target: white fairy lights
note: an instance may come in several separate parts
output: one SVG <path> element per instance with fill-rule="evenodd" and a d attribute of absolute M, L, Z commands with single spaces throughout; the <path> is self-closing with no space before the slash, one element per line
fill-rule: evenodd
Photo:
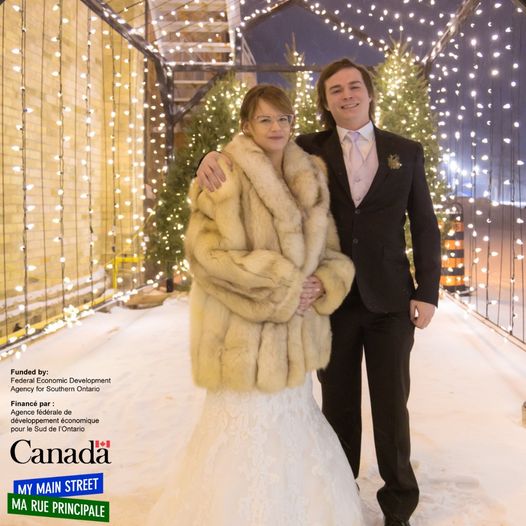
<path fill-rule="evenodd" d="M 304 7 L 319 17 L 321 21 L 334 32 L 345 36 L 350 40 L 358 38 L 358 46 L 367 45 L 375 48 L 382 53 L 389 49 L 391 39 L 402 39 L 412 45 L 417 58 L 421 58 L 418 51 L 424 52 L 430 45 L 429 40 L 420 38 L 409 33 L 418 25 L 426 31 L 431 27 L 436 33 L 436 39 L 440 38 L 443 29 L 450 26 L 454 13 L 444 13 L 437 8 L 433 0 L 427 2 L 404 0 L 403 7 L 400 11 L 394 10 L 383 1 L 380 6 L 374 2 L 365 6 L 360 3 L 347 2 L 338 9 L 331 10 L 325 6 L 325 2 L 312 2 L 308 0 L 303 0 Z M 282 3 L 270 0 L 266 0 L 266 6 L 256 8 L 250 13 L 244 16 L 238 32 L 241 33 L 248 23 L 270 12 Z M 353 28 L 370 35 L 373 27 L 381 27 L 381 34 L 376 42 L 372 37 L 359 35 Z M 353 25 L 346 23 L 345 18 L 353 21 Z M 331 22 L 331 19 L 340 19 L 339 23 Z M 249 3 L 241 1 L 242 6 Z M 420 14 L 424 10 L 424 16 Z"/>
<path fill-rule="evenodd" d="M 372 45 L 373 39 L 360 40 L 359 45 L 369 45 L 384 53 L 391 37 L 409 42 L 416 54 L 422 56 L 454 24 L 456 33 L 437 58 L 430 75 L 433 103 L 439 117 L 440 136 L 443 144 L 443 174 L 448 176 L 457 195 L 467 194 L 474 211 L 471 217 L 465 217 L 472 253 L 471 279 L 466 282 L 475 290 L 479 287 L 489 294 L 484 308 L 495 309 L 491 283 L 499 268 L 496 262 L 504 250 L 491 250 L 492 231 L 501 211 L 498 204 L 504 202 L 519 205 L 526 200 L 521 193 L 521 177 L 526 154 L 520 150 L 521 114 L 521 84 L 524 80 L 518 47 L 521 25 L 524 30 L 524 12 L 514 4 L 499 2 L 482 4 L 460 27 L 451 13 L 443 12 L 434 0 L 403 0 L 399 11 L 384 2 L 361 5 L 357 2 L 343 2 L 332 12 L 321 2 L 304 1 L 304 6 L 320 20 L 324 27 L 349 39 L 358 39 L 352 27 L 370 35 L 380 27 L 383 33 L 377 36 L 381 46 Z M 144 246 L 142 203 L 144 188 L 142 177 L 145 152 L 148 148 L 155 176 L 148 181 L 154 197 L 163 182 L 166 163 L 165 135 L 163 111 L 159 95 L 151 95 L 144 113 L 142 94 L 131 96 L 132 66 L 115 53 L 112 77 L 111 123 L 105 123 L 107 134 L 124 133 L 128 136 L 126 166 L 116 140 L 112 137 L 108 172 L 112 180 L 113 219 L 106 238 L 97 243 L 103 246 L 107 239 L 114 248 L 114 256 L 121 251 L 141 253 Z M 222 44 L 228 31 L 214 30 L 205 43 L 189 42 L 191 29 L 223 28 L 228 19 L 229 11 L 209 16 L 206 22 L 191 13 L 205 5 L 197 0 L 189 0 L 177 10 L 152 12 L 152 24 L 158 39 L 151 49 L 156 54 L 161 47 L 167 60 L 179 64 L 206 62 L 205 44 Z M 92 150 L 95 137 L 94 120 L 103 118 L 94 114 L 91 96 L 92 52 L 88 28 L 87 60 L 81 74 L 85 75 L 85 120 L 86 150 L 83 160 L 83 179 L 88 187 L 83 190 L 89 215 L 90 281 L 92 301 L 99 292 L 93 283 L 96 265 L 113 265 L 113 261 L 97 261 L 92 178 L 93 163 Z M 64 246 L 64 226 L 67 189 L 64 183 L 67 140 L 63 124 L 69 117 L 63 100 L 59 100 L 57 161 L 60 178 L 56 204 L 55 225 L 60 231 L 56 242 L 61 244 L 60 259 L 64 288 L 68 287 Z M 521 209 L 515 205 L 513 221 L 512 268 L 509 279 L 514 304 L 522 303 L 521 292 L 516 287 L 517 275 L 523 272 L 524 253 Z M 24 120 L 31 116 L 31 108 L 25 108 L 17 127 L 19 142 L 8 147 L 20 156 L 12 171 L 25 176 Z M 32 184 L 24 179 L 24 257 L 27 258 L 27 236 L 36 222 L 31 215 L 37 213 L 30 199 Z M 109 14 L 117 24 L 135 24 L 134 33 L 145 35 L 145 29 L 131 5 L 117 15 Z M 266 1 L 264 7 L 246 15 L 237 29 L 238 37 L 242 37 L 245 25 L 282 2 Z M 21 40 L 11 51 L 20 60 L 14 68 L 19 75 L 23 74 L 24 45 Z M 140 118 L 146 114 L 148 127 L 156 129 L 149 143 L 144 143 L 138 133 L 147 124 Z M 60 35 L 55 40 L 54 61 L 63 61 Z M 27 283 L 26 277 L 18 292 L 24 296 L 20 310 L 26 313 Z M 60 17 L 62 32 L 67 25 L 60 0 L 54 12 Z M 178 42 L 165 48 L 163 39 L 174 30 Z M 484 195 L 492 205 L 486 210 L 479 205 L 478 198 Z M 25 261 L 25 270 L 29 275 L 37 270 L 32 261 Z M 13 7 L 23 17 L 26 0 Z M 60 66 L 53 74 L 60 85 L 63 73 Z M 251 3 L 241 0 L 240 4 L 246 12 Z M 230 53 L 223 63 L 232 64 L 234 58 Z M 128 76 L 126 80 L 116 74 L 125 70 Z M 139 274 L 133 274 L 132 282 L 141 281 Z M 132 220 L 123 224 L 129 210 Z M 125 99 L 127 104 L 117 103 L 119 96 Z M 210 63 L 220 63 L 215 57 Z"/>
<path fill-rule="evenodd" d="M 65 286 L 66 282 L 69 278 L 66 275 L 66 262 L 64 238 L 64 204 L 65 182 L 65 147 L 64 122 L 66 110 L 65 104 L 63 86 L 64 82 L 63 75 L 63 53 L 64 49 L 63 42 L 64 26 L 68 23 L 68 19 L 64 15 L 64 9 L 63 0 L 54 6 L 54 10 L 58 11 L 59 22 L 58 33 L 56 40 L 58 48 L 54 55 L 58 60 L 58 89 L 57 94 L 58 118 L 56 122 L 58 129 L 58 155 L 55 157 L 58 162 L 58 169 L 57 174 L 59 178 L 57 194 L 58 198 L 58 203 L 55 208 L 58 214 L 53 221 L 59 225 L 59 239 L 60 255 L 59 259 L 61 271 L 62 299 L 62 308 L 64 313 L 66 306 L 66 290 Z"/>
<path fill-rule="evenodd" d="M 89 267 L 89 274 L 88 281 L 90 289 L 90 305 L 92 308 L 95 297 L 94 272 L 95 261 L 94 256 L 95 235 L 93 221 L 93 196 L 92 179 L 91 175 L 92 171 L 92 142 L 95 132 L 92 133 L 92 119 L 93 111 L 91 103 L 91 90 L 92 86 L 91 67 L 92 45 L 92 37 L 95 33 L 95 29 L 91 26 L 94 19 L 89 13 L 85 20 L 87 24 L 86 31 L 87 39 L 85 53 L 82 58 L 85 63 L 85 71 L 80 76 L 85 79 L 85 92 L 83 97 L 85 104 L 85 112 L 84 116 L 86 144 L 85 149 L 85 158 L 81 161 L 84 171 L 82 178 L 87 185 L 87 195 L 81 195 L 81 198 L 87 198 L 88 221 Z"/>
<path fill-rule="evenodd" d="M 144 129 L 143 110 L 144 85 L 137 68 L 142 66 L 142 57 L 119 36 L 123 53 L 113 52 L 112 84 L 115 91 L 106 104 L 93 98 L 93 87 L 105 97 L 109 89 L 100 71 L 112 69 L 101 48 L 93 50 L 93 38 L 101 43 L 103 22 L 88 10 L 69 0 L 57 0 L 52 4 L 43 2 L 44 16 L 32 20 L 30 28 L 26 30 L 26 0 L 19 0 L 14 7 L 19 25 L 14 31 L 19 40 L 9 48 L 9 67 L 15 71 L 8 80 L 18 82 L 20 97 L 16 99 L 20 112 L 13 129 L 15 133 L 2 134 L 2 167 L 9 151 L 9 170 L 20 178 L 21 223 L 19 249 L 21 264 L 18 281 L 9 286 L 4 278 L 6 292 L 2 320 L 5 327 L 4 350 L 0 349 L 0 360 L 23 355 L 27 342 L 41 332 L 47 333 L 72 323 L 92 312 L 95 305 L 122 293 L 116 289 L 106 294 L 103 268 L 108 257 L 98 236 L 123 245 L 109 258 L 121 257 L 121 249 L 130 251 L 137 261 L 128 270 L 122 263 L 120 276 L 130 276 L 130 280 L 121 279 L 117 286 L 139 288 L 144 282 L 144 244 L 142 203 L 144 198 L 143 173 L 145 168 L 143 138 Z M 108 181 L 115 190 L 114 202 L 120 205 L 115 236 L 106 236 L 102 230 L 105 201 L 104 176 L 100 177 L 100 165 L 107 157 L 115 161 L 108 170 Z M 42 33 L 42 52 L 41 75 L 28 75 L 27 66 L 28 56 L 26 38 L 34 40 L 39 28 L 33 20 L 39 20 Z M 31 179 L 35 154 L 29 155 L 30 150 L 40 156 L 42 199 L 32 195 L 35 185 Z M 48 87 L 46 93 L 41 89 L 41 110 L 36 112 L 28 106 L 26 93 L 38 93 L 39 85 Z M 83 270 L 75 280 L 68 275 L 80 253 L 87 255 L 80 263 Z M 95 109 L 112 106 L 112 120 L 117 126 L 102 121 L 102 112 Z M 46 241 L 54 240 L 55 250 L 49 250 L 43 264 L 41 254 L 42 235 L 45 252 Z M 30 130 L 41 129 L 40 149 L 34 135 L 27 139 L 28 119 Z M 29 288 L 34 276 L 41 283 L 47 283 L 45 290 Z M 82 232 L 76 230 L 77 206 L 83 215 Z M 103 135 L 116 134 L 111 146 L 105 150 Z M 73 180 L 77 159 L 81 168 L 78 187 Z M 75 19 L 79 26 L 71 29 L 70 12 L 76 12 L 82 15 Z M 2 72 L 2 107 L 6 102 L 5 77 Z M 7 1 L 1 8 L 2 24 L 6 21 Z M 69 60 L 78 50 L 78 59 L 73 62 Z M 37 300 L 39 294 L 45 295 L 45 301 Z M 63 305 L 57 316 L 57 302 Z M 74 238 L 84 247 L 75 246 Z M 7 65 L 2 55 L 2 69 Z M 48 307 L 53 307 L 53 312 L 48 316 Z"/>
<path fill-rule="evenodd" d="M 142 261 L 144 254 L 144 247 L 142 226 L 144 222 L 144 216 L 142 211 L 144 194 L 143 190 L 143 171 L 144 165 L 142 144 L 143 140 L 142 134 L 138 135 L 135 130 L 143 130 L 142 123 L 142 112 L 139 112 L 137 107 L 138 99 L 133 93 L 137 92 L 139 83 L 136 63 L 133 59 L 132 46 L 128 44 L 126 61 L 128 74 L 128 80 L 124 87 L 128 94 L 127 104 L 128 108 L 125 112 L 128 117 L 127 134 L 128 174 L 123 180 L 128 186 L 127 197 L 124 202 L 130 222 L 130 227 L 126 239 L 126 252 L 131 251 L 133 257 L 137 259 L 137 263 L 132 264 L 132 290 L 136 289 L 142 281 L 140 275 L 145 270 Z M 145 93 L 141 82 L 140 92 Z M 142 160 L 138 160 L 140 155 Z"/>
<path fill-rule="evenodd" d="M 23 196 L 23 228 L 21 249 L 23 253 L 24 271 L 24 283 L 23 287 L 24 295 L 24 301 L 23 306 L 19 305 L 19 309 L 24 311 L 24 328 L 26 336 L 30 329 L 28 311 L 28 294 L 29 272 L 34 270 L 35 266 L 30 266 L 28 262 L 28 232 L 29 228 L 27 215 L 28 197 L 27 164 L 27 118 L 28 110 L 26 102 L 26 45 L 27 33 L 26 0 L 22 0 L 19 12 L 21 20 L 21 37 L 19 54 L 20 56 L 20 90 L 21 112 L 21 124 L 19 129 L 20 133 L 21 143 L 20 149 L 21 155 L 21 165 Z M 17 172 L 17 167 L 14 167 L 14 171 Z"/>
<path fill-rule="evenodd" d="M 483 5 L 464 24 L 435 62 L 431 76 L 434 103 L 438 113 L 443 140 L 444 175 L 448 176 L 454 195 L 466 199 L 469 204 L 465 218 L 467 229 L 466 256 L 472 262 L 470 279 L 467 284 L 474 296 L 474 307 L 497 324 L 503 325 L 524 341 L 526 334 L 524 328 L 524 299 L 517 286 L 517 277 L 524 275 L 522 238 L 523 211 L 526 189 L 521 178 L 524 152 L 520 142 L 521 107 L 520 84 L 526 80 L 519 66 L 521 36 L 525 26 L 525 14 L 521 8 L 510 2 Z M 519 243 L 506 240 L 503 224 L 509 224 L 511 238 L 516 237 Z M 498 242 L 501 250 L 491 250 L 492 242 Z M 504 265 L 506 253 L 510 254 L 509 263 Z M 516 324 L 520 313 L 523 327 Z M 484 206 L 480 198 L 485 198 L 489 206 Z M 502 302 L 510 306 L 501 309 Z"/>
<path fill-rule="evenodd" d="M 0 112 L 0 143 L 1 149 L 0 166 L 1 188 L 0 197 L 2 205 L 2 209 L 5 209 L 5 190 L 6 186 L 5 175 L 5 140 L 4 127 L 5 125 L 4 112 Z M 5 32 L 3 31 L 0 38 L 1 47 L 0 52 L 1 69 L 0 81 L 1 93 L 0 104 L 3 108 L 5 100 L 5 71 L 6 67 L 5 62 Z M 6 252 L 7 251 L 3 250 L 2 258 L 3 268 L 2 277 L 4 285 L 3 298 L 4 312 L 7 312 L 8 308 L 7 277 Z M 5 214 L 2 214 L 2 243 L 5 247 L 6 241 L 6 221 Z M 9 330 L 7 316 L 5 316 L 4 325 L 5 335 Z M 5 3 L 0 6 L 1 10 L 2 18 L 5 19 L 5 10 L 6 8 Z M 19 147 L 13 144 L 12 148 L 17 152 Z"/>

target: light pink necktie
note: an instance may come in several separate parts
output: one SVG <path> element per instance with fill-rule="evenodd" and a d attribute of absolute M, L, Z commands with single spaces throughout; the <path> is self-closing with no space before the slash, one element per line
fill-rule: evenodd
<path fill-rule="evenodd" d="M 361 152 L 358 146 L 358 141 L 360 137 L 360 132 L 356 131 L 348 131 L 347 135 L 350 139 L 351 143 L 349 154 L 349 164 L 351 171 L 351 176 L 355 175 L 364 162 Z"/>

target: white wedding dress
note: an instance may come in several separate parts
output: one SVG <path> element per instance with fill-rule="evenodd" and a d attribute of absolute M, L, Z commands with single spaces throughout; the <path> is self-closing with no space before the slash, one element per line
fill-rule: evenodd
<path fill-rule="evenodd" d="M 363 526 L 361 506 L 352 472 L 336 435 L 322 414 L 313 397 L 311 376 L 309 374 L 303 386 L 269 394 L 259 392 L 241 393 L 229 391 L 207 393 L 203 411 L 184 456 L 150 515 L 148 526 Z"/>

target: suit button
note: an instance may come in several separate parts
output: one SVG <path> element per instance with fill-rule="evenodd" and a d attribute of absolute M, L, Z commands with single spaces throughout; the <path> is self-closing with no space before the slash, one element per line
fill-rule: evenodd
<path fill-rule="evenodd" d="M 356 209 L 355 212 L 355 214 L 359 215 L 361 212 L 361 210 L 360 209 Z"/>
<path fill-rule="evenodd" d="M 358 244 L 359 240 L 356 238 L 355 237 L 352 241 L 352 242 L 354 245 Z"/>

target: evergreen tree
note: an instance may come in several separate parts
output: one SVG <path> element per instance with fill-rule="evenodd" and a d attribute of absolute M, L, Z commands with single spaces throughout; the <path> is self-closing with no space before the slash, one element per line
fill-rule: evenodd
<path fill-rule="evenodd" d="M 305 71 L 300 71 L 296 72 L 283 74 L 289 85 L 288 94 L 293 104 L 296 117 L 295 122 L 294 131 L 295 135 L 319 131 L 321 127 L 317 114 L 316 99 L 316 93 L 311 72 Z M 292 41 L 290 46 L 286 43 L 286 49 L 285 58 L 288 64 L 294 66 L 305 66 L 304 54 L 297 52 L 294 33 L 292 35 Z"/>
<path fill-rule="evenodd" d="M 394 43 L 384 62 L 377 67 L 373 78 L 377 95 L 375 118 L 378 126 L 389 131 L 417 141 L 422 144 L 424 152 L 426 177 L 437 216 L 442 236 L 448 231 L 448 225 L 447 218 L 443 210 L 446 199 L 446 186 L 438 171 L 439 157 L 439 148 L 437 119 L 430 106 L 429 86 L 422 67 L 416 60 L 414 54 L 407 49 L 407 44 L 399 43 Z M 406 243 L 411 257 L 411 238 L 406 223 Z"/>
<path fill-rule="evenodd" d="M 238 119 L 239 111 L 246 87 L 231 74 L 217 82 L 209 92 L 201 106 L 192 114 L 185 131 L 188 140 L 187 144 L 176 153 L 176 158 L 168 167 L 162 191 L 157 204 L 149 231 L 148 259 L 156 264 L 167 278 L 175 277 L 175 281 L 185 286 L 188 266 L 184 256 L 184 235 L 189 215 L 187 196 L 189 185 L 194 175 L 200 160 L 208 151 L 220 151 L 238 130 L 239 126 Z"/>
<path fill-rule="evenodd" d="M 284 56 L 286 63 L 292 66 L 297 65 L 299 54 L 297 50 L 296 45 L 295 35 L 293 32 L 291 35 L 291 44 L 285 43 L 286 53 L 285 51 Z M 285 72 L 281 74 L 281 75 L 285 81 L 287 88 L 286 90 L 291 101 L 294 101 L 296 96 L 296 84 L 297 72 Z"/>
<path fill-rule="evenodd" d="M 407 44 L 393 43 L 392 49 L 387 56 L 385 61 L 377 67 L 374 77 L 375 87 L 377 92 L 376 113 L 376 121 L 381 128 L 417 141 L 423 145 L 425 160 L 426 176 L 435 207 L 439 210 L 445 199 L 445 183 L 438 175 L 439 153 L 438 130 L 436 115 L 431 111 L 430 105 L 429 86 L 422 67 L 416 60 L 414 54 L 408 51 Z"/>

